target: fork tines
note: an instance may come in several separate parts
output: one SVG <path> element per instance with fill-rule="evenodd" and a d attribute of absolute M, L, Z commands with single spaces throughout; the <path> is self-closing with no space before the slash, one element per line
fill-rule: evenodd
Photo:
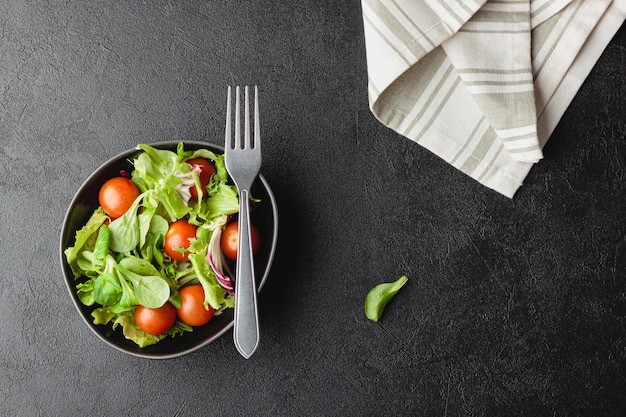
<path fill-rule="evenodd" d="M 231 106 L 231 85 L 228 88 L 227 110 L 226 131 L 226 148 L 240 149 L 253 148 L 260 146 L 259 108 L 258 101 L 258 88 L 254 85 L 254 136 L 250 136 L 250 101 L 249 86 L 244 86 L 244 132 L 243 143 L 241 138 L 240 99 L 241 94 L 239 85 L 235 87 L 235 113 L 234 136 L 234 143 L 231 133 L 232 132 L 231 115 L 232 111 Z"/>

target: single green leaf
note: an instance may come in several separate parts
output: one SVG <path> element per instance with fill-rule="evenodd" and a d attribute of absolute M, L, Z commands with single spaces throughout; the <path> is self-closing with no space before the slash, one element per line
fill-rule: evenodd
<path fill-rule="evenodd" d="M 169 299 L 168 299 L 173 306 L 177 309 L 181 308 L 182 304 L 182 300 L 179 292 L 177 291 L 176 291 L 171 295 L 170 295 Z"/>
<path fill-rule="evenodd" d="M 93 252 L 86 250 L 82 250 L 78 255 L 74 262 L 76 268 L 81 271 L 81 275 L 90 276 L 98 275 L 93 266 Z"/>
<path fill-rule="evenodd" d="M 181 162 L 187 159 L 189 159 L 193 152 L 191 150 L 185 151 L 183 142 L 179 142 L 177 145 L 177 162 Z"/>
<path fill-rule="evenodd" d="M 145 152 L 140 155 L 138 159 L 144 158 L 144 164 L 147 158 L 152 161 L 151 170 L 153 173 L 158 170 L 163 175 L 172 174 L 177 162 L 178 155 L 172 151 L 166 150 L 158 149 L 146 144 L 139 144 L 137 147 Z"/>
<path fill-rule="evenodd" d="M 140 275 L 159 275 L 157 268 L 147 260 L 134 256 L 128 255 L 118 262 L 118 266 L 125 269 Z"/>
<path fill-rule="evenodd" d="M 198 211 L 197 216 L 207 221 L 209 221 L 217 217 L 237 213 L 239 210 L 239 202 L 237 188 L 222 182 L 220 182 L 213 188 L 209 190 L 210 196 L 202 205 L 201 210 Z"/>
<path fill-rule="evenodd" d="M 66 259 L 72 270 L 77 277 L 81 275 L 82 271 L 77 267 L 76 262 L 80 252 L 85 249 L 91 249 L 94 247 L 88 243 L 91 242 L 95 243 L 95 236 L 101 226 L 108 218 L 102 209 L 96 209 L 87 222 L 81 229 L 76 232 L 74 246 L 66 248 L 64 252 Z"/>
<path fill-rule="evenodd" d="M 122 278 L 128 281 L 132 286 L 137 303 L 149 308 L 159 308 L 168 300 L 170 293 L 170 287 L 166 280 L 159 275 L 155 267 L 145 261 L 138 258 L 126 257 L 115 268 L 121 283 Z M 127 268 L 123 265 L 128 265 L 131 261 L 133 264 L 133 269 L 150 274 L 156 275 L 142 275 Z M 147 263 L 150 267 L 144 265 L 137 268 L 143 261 Z"/>
<path fill-rule="evenodd" d="M 164 237 L 169 228 L 169 224 L 166 219 L 159 215 L 155 214 L 151 220 L 150 226 L 146 240 L 150 245 L 154 245 L 154 242 L 157 242 Z"/>
<path fill-rule="evenodd" d="M 216 175 L 220 182 L 222 182 L 226 183 L 228 180 L 228 174 L 227 170 L 225 166 L 224 155 L 217 155 L 217 156 L 213 161 L 215 165 L 216 169 Z"/>
<path fill-rule="evenodd" d="M 189 254 L 189 260 L 193 267 L 197 277 L 204 290 L 205 295 L 205 299 L 204 303 L 205 307 L 209 305 L 218 311 L 225 302 L 226 292 L 218 283 L 214 273 L 206 259 L 206 254 Z"/>
<path fill-rule="evenodd" d="M 176 189 L 182 185 L 182 180 L 178 177 L 174 175 L 163 177 L 159 184 L 157 190 L 160 203 L 165 209 L 169 215 L 171 222 L 181 218 L 182 218 L 190 212 L 191 208 L 186 203 Z"/>
<path fill-rule="evenodd" d="M 132 305 L 122 305 L 121 302 L 110 307 L 112 313 L 118 314 L 123 313 L 129 311 L 133 311 L 135 310 L 137 306 L 137 302 L 136 302 Z"/>
<path fill-rule="evenodd" d="M 211 161 L 215 164 L 215 161 L 219 159 L 218 155 L 211 151 L 207 149 L 200 149 L 193 151 L 193 153 L 187 158 L 185 159 L 192 159 L 200 157 Z M 223 156 L 221 156 L 221 159 L 223 159 Z"/>
<path fill-rule="evenodd" d="M 140 194 L 125 214 L 111 222 L 109 226 L 110 236 L 109 246 L 111 250 L 120 253 L 124 253 L 129 252 L 136 248 L 140 240 L 139 222 L 137 212 L 140 202 L 144 195 Z"/>
<path fill-rule="evenodd" d="M 167 334 L 172 337 L 183 334 L 186 332 L 193 332 L 193 327 L 187 324 L 180 320 L 177 320 L 172 327 L 168 330 Z"/>
<path fill-rule="evenodd" d="M 85 306 L 90 306 L 94 304 L 93 292 L 94 280 L 90 279 L 83 283 L 77 284 L 76 289 L 78 297 L 82 304 L 87 305 Z"/>
<path fill-rule="evenodd" d="M 95 302 L 103 306 L 109 306 L 117 304 L 120 300 L 123 292 L 122 287 L 118 278 L 115 274 L 111 273 L 101 274 L 95 281 L 93 288 L 93 298 Z"/>
<path fill-rule="evenodd" d="M 108 307 L 101 307 L 94 310 L 91 314 L 94 319 L 94 324 L 99 325 L 106 325 L 118 315 L 114 312 Z"/>
<path fill-rule="evenodd" d="M 140 225 L 140 230 L 145 227 L 145 231 L 141 231 L 142 236 L 140 239 L 140 253 L 143 258 L 151 262 L 154 260 L 163 268 L 163 257 L 160 250 L 163 246 L 163 237 L 168 232 L 169 224 L 165 218 L 157 214 L 152 214 L 150 220 L 146 228 L 146 224 Z"/>
<path fill-rule="evenodd" d="M 167 269 L 164 263 L 164 259 L 163 255 L 162 250 L 164 243 L 164 235 L 157 235 L 151 245 L 152 257 L 156 262 L 163 270 Z"/>
<path fill-rule="evenodd" d="M 158 181 L 162 174 L 157 164 L 145 153 L 142 153 L 133 161 L 134 169 L 131 174 L 131 180 L 139 187 L 142 192 L 144 192 L 150 189 L 154 189 Z"/>
<path fill-rule="evenodd" d="M 364 307 L 367 318 L 375 322 L 379 320 L 382 315 L 386 305 L 389 302 L 408 280 L 407 276 L 402 276 L 394 282 L 380 284 L 371 289 L 366 296 Z"/>
<path fill-rule="evenodd" d="M 137 215 L 137 219 L 139 228 L 139 247 L 142 248 L 144 247 L 149 232 L 152 219 L 156 212 L 156 207 L 147 207 L 141 212 Z"/>
<path fill-rule="evenodd" d="M 136 298 L 139 304 L 149 308 L 160 308 L 168 300 L 170 292 L 169 284 L 159 276 L 144 276 L 128 273 L 132 275 L 125 275 L 132 282 Z M 132 279 L 129 277 L 135 275 Z"/>
<path fill-rule="evenodd" d="M 131 284 L 127 281 L 123 275 L 116 272 L 119 282 L 122 289 L 122 293 L 121 297 L 119 301 L 113 308 L 119 312 L 127 309 L 132 306 L 133 308 L 139 304 L 135 295 L 134 290 Z M 118 268 L 118 265 L 115 263 L 115 272 Z"/>
<path fill-rule="evenodd" d="M 106 260 L 108 253 L 110 237 L 110 233 L 107 225 L 103 224 L 98 230 L 98 233 L 93 253 L 92 264 L 94 270 L 100 273 L 102 273 L 105 266 Z"/>

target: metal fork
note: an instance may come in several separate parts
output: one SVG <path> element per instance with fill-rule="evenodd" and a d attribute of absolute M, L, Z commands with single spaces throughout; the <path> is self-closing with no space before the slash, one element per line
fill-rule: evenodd
<path fill-rule="evenodd" d="M 259 325 L 256 295 L 257 293 L 251 243 L 249 213 L 249 198 L 251 185 L 259 173 L 261 165 L 261 145 L 259 119 L 258 90 L 255 85 L 254 90 L 254 140 L 250 136 L 249 97 L 248 85 L 245 89 L 244 137 L 242 142 L 240 127 L 240 87 L 236 86 L 234 137 L 234 143 L 232 139 L 231 116 L 231 87 L 228 88 L 225 145 L 225 166 L 233 181 L 238 189 L 240 206 L 238 224 L 238 253 L 236 265 L 235 290 L 234 325 L 233 337 L 236 348 L 244 358 L 248 359 L 255 351 L 259 343 Z"/>

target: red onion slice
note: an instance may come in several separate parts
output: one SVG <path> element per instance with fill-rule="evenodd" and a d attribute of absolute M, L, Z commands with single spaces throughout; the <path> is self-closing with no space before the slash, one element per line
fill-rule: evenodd
<path fill-rule="evenodd" d="M 233 285 L 232 281 L 225 273 L 225 272 L 232 276 L 232 272 L 229 269 L 223 254 L 221 250 L 220 241 L 222 230 L 218 228 L 213 231 L 213 232 L 207 253 L 207 259 L 216 276 L 218 282 L 229 294 L 233 295 Z"/>

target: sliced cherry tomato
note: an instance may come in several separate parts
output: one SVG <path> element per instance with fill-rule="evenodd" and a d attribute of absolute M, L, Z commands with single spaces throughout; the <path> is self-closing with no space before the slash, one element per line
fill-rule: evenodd
<path fill-rule="evenodd" d="M 175 249 L 185 249 L 189 248 L 191 239 L 196 237 L 197 226 L 191 224 L 186 220 L 177 220 L 169 225 L 169 229 L 165 235 L 164 244 L 164 249 L 167 255 L 171 257 L 172 259 L 181 262 L 188 260 L 189 251 L 181 252 Z"/>
<path fill-rule="evenodd" d="M 202 187 L 203 193 L 203 198 L 206 197 L 206 193 L 205 188 L 209 183 L 212 176 L 216 173 L 216 169 L 211 162 L 204 158 L 198 157 L 186 161 L 191 167 L 198 166 L 200 169 L 199 177 L 200 183 Z M 190 188 L 191 198 L 197 201 L 198 197 L 198 192 L 195 185 Z"/>
<path fill-rule="evenodd" d="M 129 179 L 124 177 L 113 177 L 105 182 L 99 190 L 99 204 L 107 214 L 114 219 L 122 216 L 130 207 L 134 201 L 140 194 L 138 187 Z"/>
<path fill-rule="evenodd" d="M 198 284 L 194 285 L 186 286 L 180 289 L 179 292 L 181 299 L 181 307 L 177 309 L 178 317 L 184 322 L 192 326 L 202 326 L 210 321 L 214 314 L 214 309 L 208 304 L 208 311 L 204 306 L 205 294 L 202 286 Z"/>
<path fill-rule="evenodd" d="M 238 222 L 234 221 L 227 225 L 221 235 L 220 244 L 222 251 L 227 258 L 236 261 L 238 249 Z M 260 245 L 260 235 L 257 228 L 252 224 L 250 225 L 251 231 L 251 241 L 253 253 L 256 253 Z"/>
<path fill-rule="evenodd" d="M 171 328 L 176 319 L 176 309 L 168 300 L 164 305 L 158 308 L 148 308 L 140 305 L 136 309 L 134 314 L 135 320 L 140 329 L 149 334 L 157 335 L 165 332 Z"/>

